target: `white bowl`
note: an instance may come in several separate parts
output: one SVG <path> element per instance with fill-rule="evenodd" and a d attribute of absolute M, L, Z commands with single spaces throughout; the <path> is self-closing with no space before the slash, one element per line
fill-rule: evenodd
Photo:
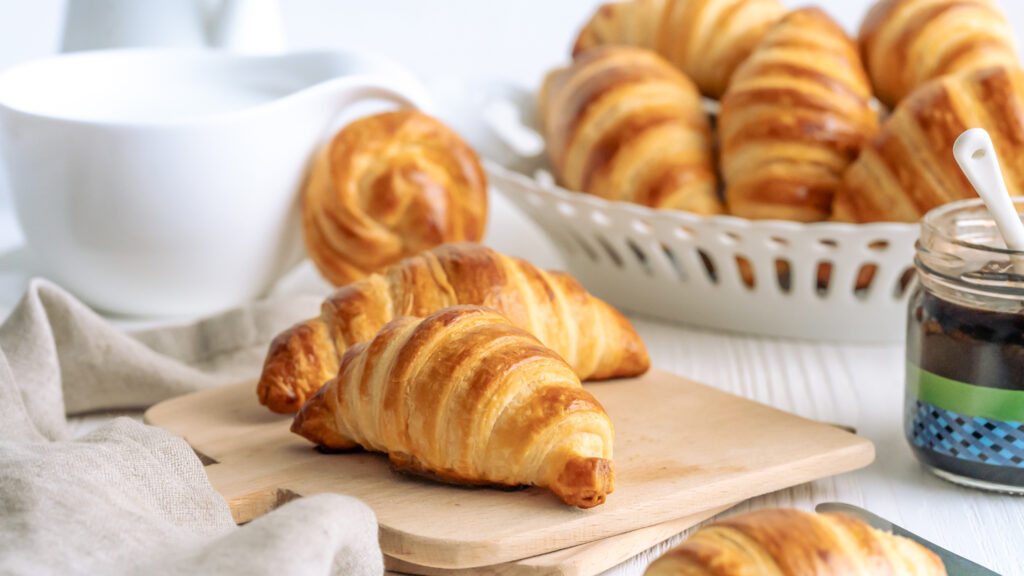
<path fill-rule="evenodd" d="M 404 105 L 426 103 L 420 86 L 397 66 L 381 58 L 334 52 L 315 52 L 273 56 L 246 56 L 200 51 L 121 50 L 67 55 L 27 64 L 0 74 L 0 140 L 19 221 L 39 271 L 101 310 L 134 315 L 189 315 L 229 308 L 260 296 L 300 259 L 302 251 L 296 199 L 313 152 L 332 132 L 340 115 L 357 103 L 382 98 Z"/>

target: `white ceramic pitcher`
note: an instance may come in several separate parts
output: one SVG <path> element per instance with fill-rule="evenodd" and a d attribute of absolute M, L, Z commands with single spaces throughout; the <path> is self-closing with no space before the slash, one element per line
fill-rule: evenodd
<path fill-rule="evenodd" d="M 138 47 L 217 48 L 254 53 L 270 53 L 283 51 L 284 41 L 278 4 L 277 0 L 69 0 L 65 14 L 62 48 L 64 52 L 117 48 Z"/>
<path fill-rule="evenodd" d="M 370 99 L 384 99 L 404 105 L 425 105 L 426 97 L 419 84 L 394 63 L 375 57 L 337 52 L 294 53 L 276 56 L 241 56 L 221 52 L 124 50 L 71 54 L 23 65 L 0 75 L 0 148 L 6 161 L 16 212 L 38 270 L 99 309 L 135 315 L 192 315 L 223 309 L 257 298 L 301 258 L 301 244 L 297 199 L 313 152 L 334 132 L 339 115 Z"/>

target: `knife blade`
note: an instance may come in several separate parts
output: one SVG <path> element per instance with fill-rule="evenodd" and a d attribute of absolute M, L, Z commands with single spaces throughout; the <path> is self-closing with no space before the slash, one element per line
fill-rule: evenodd
<path fill-rule="evenodd" d="M 879 530 L 891 533 L 915 541 L 936 554 L 943 561 L 949 576 L 1000 576 L 999 574 L 962 557 L 931 542 L 887 520 L 859 507 L 844 503 L 831 502 L 818 504 L 814 509 L 818 512 L 839 512 L 858 519 Z"/>

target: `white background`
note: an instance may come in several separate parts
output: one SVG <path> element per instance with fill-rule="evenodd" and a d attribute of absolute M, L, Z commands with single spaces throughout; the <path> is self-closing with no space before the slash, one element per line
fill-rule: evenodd
<path fill-rule="evenodd" d="M 374 51 L 390 56 L 424 77 L 450 76 L 509 79 L 527 86 L 535 86 L 545 71 L 565 59 L 577 30 L 600 2 L 596 0 L 281 0 L 281 9 L 288 46 L 295 49 L 328 47 Z M 22 61 L 42 57 L 58 51 L 65 0 L 0 0 L 0 70 Z M 867 0 L 824 0 L 817 2 L 852 32 L 872 2 Z M 10 212 L 6 177 L 0 164 L 0 247 L 11 244 L 14 222 Z M 1001 0 L 1020 38 L 1024 38 L 1024 3 L 1020 0 Z M 798 6 L 810 4 L 801 0 L 784 0 L 785 5 Z"/>
<path fill-rule="evenodd" d="M 286 36 L 292 48 L 330 47 L 379 51 L 392 57 L 424 75 L 446 75 L 497 77 L 533 84 L 545 70 L 565 57 L 577 30 L 600 2 L 592 0 L 281 0 Z M 54 52 L 58 44 L 64 0 L 0 0 L 0 69 L 20 61 Z M 867 0 L 783 0 L 789 6 L 816 4 L 824 8 L 852 32 L 871 3 Z M 1024 3 L 1019 0 L 1000 0 L 1020 36 L 1024 39 Z"/>

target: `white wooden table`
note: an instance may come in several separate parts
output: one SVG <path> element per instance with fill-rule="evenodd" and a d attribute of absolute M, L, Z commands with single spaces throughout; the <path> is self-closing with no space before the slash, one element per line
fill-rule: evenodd
<path fill-rule="evenodd" d="M 903 346 L 872 347 L 775 340 L 698 330 L 642 318 L 632 318 L 649 349 L 655 366 L 812 419 L 851 426 L 876 444 L 877 460 L 866 469 L 773 493 L 739 505 L 729 513 L 767 506 L 791 506 L 811 511 L 816 503 L 836 500 L 863 506 L 953 551 L 1007 576 L 1024 575 L 1024 498 L 963 489 L 935 478 L 916 463 L 902 435 L 903 383 Z M 487 242 L 502 251 L 526 257 L 543 267 L 559 267 L 561 260 L 542 234 L 499 197 L 492 197 L 492 215 Z M 0 309 L 12 307 L 18 296 L 19 278 L 0 269 Z M 666 548 L 661 545 L 608 572 L 617 575 L 641 574 L 645 566 Z M 110 418 L 103 414 L 71 419 L 72 429 L 81 434 Z M 0 251 L 17 237 L 0 237 Z M 0 204 L 0 220 L 9 216 Z M 682 536 L 667 543 L 674 545 Z"/>

